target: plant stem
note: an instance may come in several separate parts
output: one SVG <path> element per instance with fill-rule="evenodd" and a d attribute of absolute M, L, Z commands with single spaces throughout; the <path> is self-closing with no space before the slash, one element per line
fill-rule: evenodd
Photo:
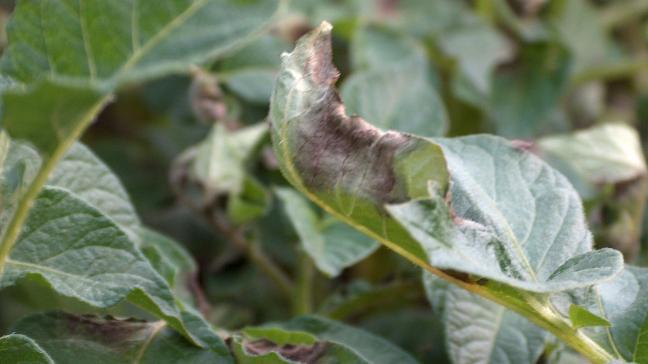
<path fill-rule="evenodd" d="M 254 264 L 274 282 L 287 297 L 293 297 L 294 284 L 288 276 L 263 252 L 259 245 L 246 239 L 243 235 L 241 231 L 229 225 L 219 213 L 212 213 L 208 210 L 206 215 L 211 225 L 220 233 L 233 243 L 235 247 L 245 254 L 250 261 Z"/>
<path fill-rule="evenodd" d="M 101 98 L 84 114 L 76 127 L 71 132 L 52 153 L 48 158 L 44 159 L 43 163 L 40 167 L 34 179 L 19 200 L 18 205 L 10 221 L 0 244 L 0 278 L 4 273 L 5 265 L 6 261 L 19 237 L 23 227 L 35 200 L 49 178 L 51 173 L 68 150 L 82 134 L 91 122 L 104 107 L 112 98 L 111 93 Z"/>
<path fill-rule="evenodd" d="M 634 74 L 639 71 L 644 70 L 648 70 L 648 57 L 640 57 L 635 59 L 591 68 L 584 71 L 574 76 L 572 83 L 574 87 L 590 81 L 599 80 L 606 80 L 625 77 Z"/>
<path fill-rule="evenodd" d="M 636 0 L 632 1 L 628 1 L 614 4 L 609 6 L 602 11 L 602 23 L 607 28 L 612 28 L 617 26 L 626 24 L 628 20 L 635 18 L 639 18 L 647 12 L 648 12 L 648 0 Z"/>
<path fill-rule="evenodd" d="M 302 315 L 311 313 L 313 309 L 313 282 L 315 271 L 313 263 L 310 257 L 303 251 L 300 251 L 297 287 L 294 298 L 294 313 L 297 315 Z"/>

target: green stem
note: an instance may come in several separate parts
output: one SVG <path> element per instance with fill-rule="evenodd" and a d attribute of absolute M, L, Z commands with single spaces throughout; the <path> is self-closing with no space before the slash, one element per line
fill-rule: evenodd
<path fill-rule="evenodd" d="M 51 173 L 68 150 L 82 134 L 96 116 L 112 98 L 112 94 L 108 94 L 96 102 L 82 117 L 78 125 L 59 145 L 53 152 L 50 157 L 44 160 L 34 179 L 30 184 L 25 194 L 21 197 L 15 212 L 10 221 L 0 245 L 0 277 L 3 275 L 6 261 L 12 249 L 19 238 L 22 228 L 38 195 L 46 183 Z"/>
<path fill-rule="evenodd" d="M 313 310 L 313 282 L 315 271 L 313 263 L 310 257 L 303 251 L 301 250 L 299 260 L 299 267 L 297 286 L 294 299 L 294 311 L 295 315 L 303 315 L 311 313 Z"/>
<path fill-rule="evenodd" d="M 643 70 L 648 70 L 648 57 L 639 57 L 641 58 L 623 61 L 598 67 L 594 67 L 586 70 L 574 76 L 572 84 L 576 86 L 592 81 L 599 80 L 607 80 L 621 78 L 629 76 Z"/>
<path fill-rule="evenodd" d="M 639 18 L 648 12 L 648 0 L 635 0 L 633 1 L 626 1 L 614 4 L 609 6 L 602 11 L 602 23 L 607 28 L 613 28 L 620 25 L 625 25 L 630 20 L 634 18 Z"/>
<path fill-rule="evenodd" d="M 292 297 L 294 289 L 294 285 L 290 278 L 263 252 L 259 245 L 247 240 L 239 230 L 228 224 L 223 216 L 216 212 L 213 212 L 208 209 L 205 213 L 210 223 L 214 229 L 223 235 L 238 249 L 269 278 L 270 278 L 285 295 L 287 297 Z"/>

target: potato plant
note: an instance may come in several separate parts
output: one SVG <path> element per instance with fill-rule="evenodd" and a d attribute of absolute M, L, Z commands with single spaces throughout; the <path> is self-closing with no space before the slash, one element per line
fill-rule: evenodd
<path fill-rule="evenodd" d="M 648 112 L 646 1 L 366 0 L 317 1 L 313 0 L 23 0 L 0 7 L 6 31 L 0 63 L 0 317 L 0 363 L 529 363 L 648 363 L 648 250 L 643 234 L 647 174 L 642 144 Z"/>

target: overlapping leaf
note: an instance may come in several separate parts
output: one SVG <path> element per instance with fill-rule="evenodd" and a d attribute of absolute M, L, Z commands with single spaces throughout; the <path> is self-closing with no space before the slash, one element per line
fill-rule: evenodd
<path fill-rule="evenodd" d="M 395 363 L 412 364 L 417 363 L 415 359 L 405 352 L 385 340 L 363 331 L 331 320 L 312 316 L 306 316 L 294 319 L 285 323 L 273 324 L 257 328 L 249 328 L 243 331 L 245 337 L 238 339 L 236 352 L 243 363 L 285 363 L 302 362 L 306 363 L 317 362 L 354 363 L 379 364 Z M 268 361 L 260 361 L 261 357 Z"/>
<path fill-rule="evenodd" d="M 263 26 L 276 10 L 278 1 L 179 0 L 135 0 L 114 2 L 94 1 L 45 0 L 20 2 L 8 31 L 9 45 L 1 64 L 3 72 L 20 82 L 28 84 L 43 78 L 61 78 L 76 81 L 106 84 L 110 87 L 123 82 L 133 82 L 187 69 L 190 64 L 201 63 L 219 56 L 235 47 Z"/>
<path fill-rule="evenodd" d="M 589 287 L 613 279 L 624 268 L 620 252 L 609 249 L 593 251 L 591 235 L 586 226 L 579 197 L 564 177 L 526 150 L 501 138 L 486 136 L 431 140 L 393 132 L 381 132 L 358 117 L 348 117 L 334 88 L 338 74 L 331 61 L 330 26 L 325 23 L 299 41 L 294 51 L 284 56 L 282 69 L 274 91 L 270 113 L 275 148 L 284 174 L 294 186 L 324 208 L 423 267 L 530 317 L 534 322 L 563 335 L 572 335 L 555 329 L 556 325 L 567 328 L 571 325 L 550 307 L 540 309 L 546 302 L 545 294 Z M 594 345 L 588 353 L 596 361 L 608 361 L 612 356 Z M 578 336 L 572 340 L 591 342 Z"/>
<path fill-rule="evenodd" d="M 54 364 L 54 361 L 50 358 L 48 354 L 43 351 L 33 340 L 26 336 L 18 334 L 12 334 L 6 336 L 0 337 L 0 361 L 7 363 L 22 364 Z"/>
<path fill-rule="evenodd" d="M 109 317 L 104 318 L 89 316 L 80 316 L 55 312 L 31 316 L 20 320 L 14 330 L 18 333 L 28 335 L 57 363 L 83 363 L 90 362 L 106 364 L 128 363 L 218 363 L 234 363 L 227 349 L 217 342 L 209 341 L 207 348 L 203 349 L 193 346 L 177 333 L 167 327 L 163 321 L 149 322 L 134 320 L 122 320 Z"/>
<path fill-rule="evenodd" d="M 376 250 L 379 244 L 370 238 L 354 230 L 347 225 L 330 216 L 321 217 L 316 213 L 305 199 L 294 190 L 286 188 L 276 190 L 278 196 L 283 202 L 285 212 L 290 219 L 299 237 L 302 245 L 306 252 L 314 261 L 319 270 L 333 277 L 339 275 L 343 269 L 356 263 Z"/>

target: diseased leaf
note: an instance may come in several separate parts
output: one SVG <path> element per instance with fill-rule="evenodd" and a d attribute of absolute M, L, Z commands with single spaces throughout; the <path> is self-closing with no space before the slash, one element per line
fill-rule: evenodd
<path fill-rule="evenodd" d="M 333 86 L 339 74 L 331 62 L 330 25 L 324 23 L 300 40 L 292 53 L 285 55 L 272 100 L 270 115 L 275 150 L 284 176 L 301 192 L 337 217 L 366 233 L 422 267 L 460 286 L 518 312 L 565 340 L 596 362 L 607 362 L 614 356 L 585 337 L 577 335 L 568 320 L 549 303 L 549 295 L 576 290 L 589 290 L 593 285 L 612 280 L 624 268 L 621 253 L 610 249 L 592 250 L 591 234 L 587 229 L 579 196 L 565 178 L 531 153 L 504 139 L 485 135 L 452 139 L 423 139 L 411 135 L 379 131 L 358 117 L 347 117 Z"/>
<path fill-rule="evenodd" d="M 0 362 L 16 364 L 54 364 L 54 362 L 46 352 L 42 349 L 30 338 L 26 336 L 18 334 L 12 334 L 6 336 L 0 337 Z"/>
<path fill-rule="evenodd" d="M 330 25 L 324 23 L 318 29 L 301 39 L 293 52 L 283 56 L 283 65 L 274 89 L 270 113 L 274 146 L 280 167 L 288 180 L 303 193 L 337 217 L 354 224 L 360 230 L 383 242 L 414 261 L 425 262 L 427 258 L 419 245 L 392 219 L 385 214 L 382 205 L 427 196 L 426 187 L 418 185 L 416 181 L 435 181 L 441 189 L 446 189 L 448 178 L 440 146 L 421 138 L 394 132 L 382 132 L 358 117 L 348 117 L 333 86 L 339 74 L 331 62 Z"/>
<path fill-rule="evenodd" d="M 233 363 L 233 360 L 225 347 L 221 344 L 214 346 L 210 345 L 204 349 L 193 346 L 173 330 L 167 327 L 163 321 L 149 322 L 137 320 L 122 320 L 109 317 L 82 316 L 53 312 L 54 313 L 39 314 L 22 319 L 14 329 L 18 333 L 28 335 L 50 355 L 56 363 L 99 363 L 103 364 L 140 363 L 219 363 Z"/>
<path fill-rule="evenodd" d="M 530 153 L 516 148 L 501 138 L 486 136 L 472 136 L 461 138 L 438 140 L 443 147 L 451 175 L 452 214 L 442 196 L 431 190 L 431 200 L 422 200 L 387 207 L 391 214 L 401 222 L 429 253 L 431 265 L 444 269 L 456 270 L 494 279 L 525 290 L 540 292 L 562 291 L 591 285 L 611 278 L 623 268 L 623 261 L 619 252 L 609 249 L 593 251 L 591 235 L 586 225 L 579 197 L 565 178 Z M 562 212 L 556 214 L 556 207 Z"/>
<path fill-rule="evenodd" d="M 333 277 L 339 275 L 343 269 L 352 265 L 363 259 L 376 250 L 379 244 L 374 240 L 354 230 L 349 226 L 330 216 L 320 216 L 314 211 L 306 200 L 294 190 L 287 188 L 279 188 L 275 190 L 284 205 L 284 211 L 292 223 L 300 239 L 301 244 L 308 255 L 312 258 L 319 270 Z"/>
<path fill-rule="evenodd" d="M 248 328 L 243 331 L 246 337 L 236 340 L 235 354 L 244 363 L 325 363 L 332 362 L 344 364 L 358 363 L 375 364 L 400 363 L 407 364 L 416 362 L 410 355 L 386 341 L 361 330 L 350 327 L 334 321 L 317 317 L 308 316 L 294 319 L 285 323 L 269 325 L 257 328 Z"/>
<path fill-rule="evenodd" d="M 370 364 L 393 363 L 412 364 L 417 362 L 412 356 L 385 340 L 360 329 L 355 328 L 332 320 L 314 316 L 303 316 L 281 324 L 279 326 L 285 329 L 290 330 L 304 331 L 313 335 L 322 341 L 326 341 L 345 348 L 354 354 L 358 359 Z"/>
<path fill-rule="evenodd" d="M 578 305 L 573 304 L 570 306 L 569 313 L 570 318 L 575 328 L 589 327 L 598 326 L 611 326 L 610 322 L 604 318 L 594 314 L 588 310 Z"/>
<path fill-rule="evenodd" d="M 9 45 L 3 57 L 1 68 L 4 73 L 23 83 L 30 83 L 43 78 L 58 78 L 102 84 L 112 87 L 116 84 L 140 81 L 173 72 L 187 70 L 191 64 L 201 63 L 218 57 L 245 41 L 253 33 L 258 31 L 274 13 L 278 5 L 278 0 L 255 0 L 247 1 L 215 0 L 136 0 L 112 2 L 94 1 L 25 1 L 18 4 L 8 31 Z"/>

